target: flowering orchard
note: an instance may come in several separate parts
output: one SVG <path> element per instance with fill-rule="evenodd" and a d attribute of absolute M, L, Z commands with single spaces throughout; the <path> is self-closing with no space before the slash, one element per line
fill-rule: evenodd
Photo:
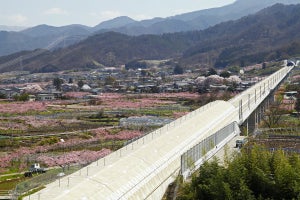
<path fill-rule="evenodd" d="M 18 114 L 21 114 L 32 111 L 42 111 L 46 110 L 46 103 L 42 102 L 23 102 L 21 103 L 4 103 L 0 104 L 0 113 Z"/>
<path fill-rule="evenodd" d="M 92 130 L 91 135 L 92 133 L 93 137 L 89 139 L 76 138 L 68 139 L 64 140 L 64 142 L 58 142 L 54 144 L 49 145 L 35 146 L 30 148 L 26 147 L 22 147 L 10 152 L 0 155 L 0 167 L 3 169 L 12 167 L 16 167 L 21 171 L 26 169 L 31 162 L 36 161 L 40 162 L 48 167 L 70 164 L 79 163 L 89 163 L 103 157 L 111 152 L 111 150 L 106 148 L 101 142 L 105 144 L 105 141 L 122 140 L 126 141 L 142 135 L 141 131 L 120 130 L 114 133 L 110 133 L 113 131 L 102 128 L 97 128 L 99 129 Z M 100 146 L 105 147 L 100 150 L 86 150 L 85 148 L 92 144 L 97 144 Z M 82 150 L 71 150 L 75 148 Z"/>
<path fill-rule="evenodd" d="M 0 131 L 1 129 L 0 142 L 0 173 L 20 171 L 26 170 L 33 162 L 40 162 L 43 166 L 48 167 L 79 163 L 88 163 L 96 160 L 123 146 L 127 141 L 142 136 L 147 129 L 147 127 L 138 128 L 134 127 L 119 127 L 120 118 L 127 118 L 137 116 L 149 116 L 167 117 L 174 119 L 182 116 L 187 113 L 190 109 L 180 104 L 180 101 L 193 101 L 199 99 L 199 94 L 185 93 L 141 94 L 127 94 L 105 93 L 97 96 L 93 94 L 92 99 L 84 98 L 91 93 L 83 92 L 72 92 L 66 94 L 68 100 L 60 100 L 44 102 L 14 102 L 2 101 L 0 104 Z M 97 101 L 94 103 L 90 100 Z"/>
<path fill-rule="evenodd" d="M 38 156 L 37 161 L 46 165 L 49 167 L 58 166 L 63 166 L 71 164 L 76 164 L 80 163 L 84 164 L 92 162 L 101 158 L 111 153 L 111 150 L 107 149 L 103 149 L 99 151 L 92 151 L 88 150 L 80 151 L 76 151 L 68 152 L 64 154 L 53 156 L 46 155 L 48 154 Z"/>

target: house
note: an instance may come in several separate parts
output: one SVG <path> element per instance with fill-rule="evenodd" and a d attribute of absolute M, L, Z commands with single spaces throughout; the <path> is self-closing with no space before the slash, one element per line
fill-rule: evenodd
<path fill-rule="evenodd" d="M 67 92 L 73 92 L 78 90 L 78 85 L 73 83 L 64 83 L 66 84 L 62 84 L 61 87 L 62 91 Z"/>
<path fill-rule="evenodd" d="M 185 92 L 189 91 L 191 84 L 189 82 L 183 81 L 177 81 L 179 82 L 175 82 L 173 86 L 175 87 L 173 88 L 181 92 Z"/>
<path fill-rule="evenodd" d="M 40 93 L 36 95 L 36 99 L 39 101 L 48 101 L 55 100 L 55 95 L 52 93 Z"/>
<path fill-rule="evenodd" d="M 0 88 L 0 93 L 6 96 L 7 99 L 12 99 L 14 96 L 19 95 L 20 95 L 22 91 L 18 88 L 14 87 L 10 88 Z"/>
<path fill-rule="evenodd" d="M 151 93 L 153 90 L 155 86 L 156 85 L 152 85 L 149 84 L 145 85 L 138 85 L 136 88 L 136 92 L 141 93 Z"/>

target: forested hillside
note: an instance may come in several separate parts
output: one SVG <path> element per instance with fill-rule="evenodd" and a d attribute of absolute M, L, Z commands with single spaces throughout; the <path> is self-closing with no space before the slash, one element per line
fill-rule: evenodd
<path fill-rule="evenodd" d="M 270 8 L 265 9 L 254 15 L 247 16 L 239 20 L 220 24 L 208 29 L 203 32 L 203 39 L 196 45 L 185 52 L 183 58 L 184 61 L 193 63 L 198 60 L 202 60 L 210 55 L 210 59 L 214 60 L 215 66 L 221 68 L 233 63 L 243 65 L 255 62 L 262 62 L 267 60 L 280 59 L 295 55 L 300 53 L 300 35 L 298 34 L 300 30 L 300 6 L 285 6 L 278 4 Z"/>

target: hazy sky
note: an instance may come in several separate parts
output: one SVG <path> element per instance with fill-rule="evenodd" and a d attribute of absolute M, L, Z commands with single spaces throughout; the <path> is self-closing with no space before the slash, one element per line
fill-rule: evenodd
<path fill-rule="evenodd" d="M 0 9 L 0 25 L 17 26 L 33 26 L 41 24 L 46 24 L 54 26 L 59 26 L 73 24 L 81 24 L 90 26 L 94 26 L 103 21 L 120 16 L 128 16 L 136 20 L 150 19 L 156 17 L 165 17 L 188 12 L 205 9 L 205 8 L 218 7 L 229 4 L 234 2 L 236 0 L 0 0 L 1 4 Z"/>

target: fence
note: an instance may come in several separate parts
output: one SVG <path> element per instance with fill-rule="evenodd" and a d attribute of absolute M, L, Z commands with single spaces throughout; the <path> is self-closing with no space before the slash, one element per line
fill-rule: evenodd
<path fill-rule="evenodd" d="M 33 189 L 38 188 L 55 181 L 56 180 L 60 180 L 61 176 L 64 174 L 66 175 L 71 174 L 79 170 L 83 167 L 87 165 L 88 163 L 84 164 L 71 166 L 66 166 L 64 170 L 61 168 L 55 168 L 47 171 L 46 173 L 42 174 L 39 175 L 20 183 L 16 186 L 14 193 L 17 194 L 23 194 Z M 63 173 L 63 174 L 60 173 L 64 172 Z"/>
<path fill-rule="evenodd" d="M 198 163 L 198 161 L 202 160 L 203 157 L 205 161 L 205 156 L 212 150 L 214 149 L 218 149 L 226 143 L 228 137 L 229 139 L 231 135 L 234 135 L 239 134 L 240 131 L 237 122 L 233 122 L 202 141 L 193 147 L 181 156 L 181 171 L 182 175 L 187 176 L 189 176 L 190 171 L 193 171 Z"/>

